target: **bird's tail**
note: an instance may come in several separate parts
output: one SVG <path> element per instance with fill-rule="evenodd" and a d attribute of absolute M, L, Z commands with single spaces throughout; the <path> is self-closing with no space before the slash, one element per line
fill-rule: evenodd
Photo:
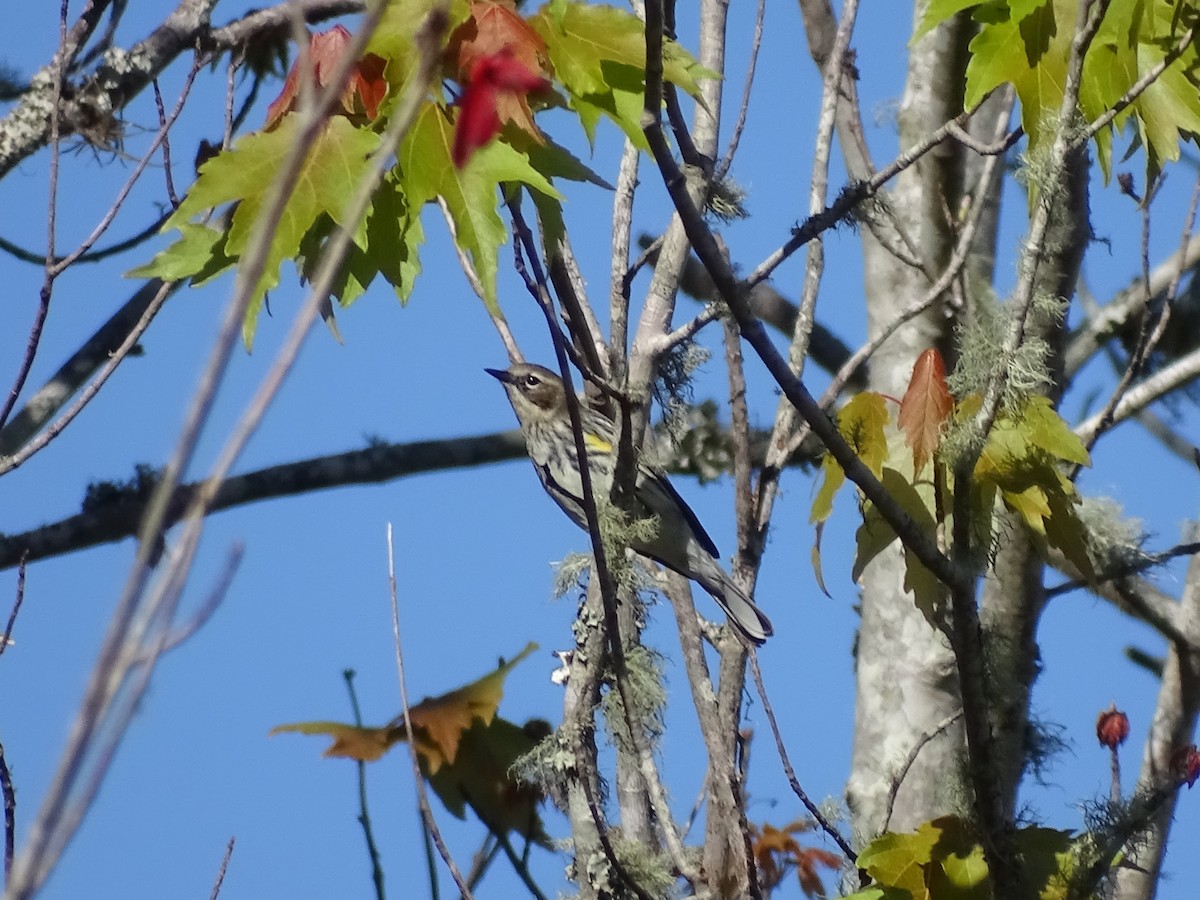
<path fill-rule="evenodd" d="M 708 556 L 707 562 L 693 558 L 693 578 L 709 592 L 727 615 L 730 621 L 748 640 L 757 645 L 762 645 L 773 633 L 773 626 L 768 618 L 722 568 L 716 561 Z"/>

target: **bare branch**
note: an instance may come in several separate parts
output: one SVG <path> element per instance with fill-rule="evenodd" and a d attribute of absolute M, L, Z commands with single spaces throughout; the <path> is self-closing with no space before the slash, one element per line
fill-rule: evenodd
<path fill-rule="evenodd" d="M 229 863 L 231 859 L 235 843 L 235 838 L 231 837 L 226 846 L 210 895 L 210 900 L 218 900 L 220 892 Z"/>
<path fill-rule="evenodd" d="M 153 33 L 124 52 L 110 51 L 111 60 L 100 65 L 84 82 L 71 101 L 62 104 L 62 136 L 75 133 L 123 108 L 181 55 L 199 46 L 213 56 L 272 34 L 287 30 L 294 15 L 310 23 L 364 10 L 363 0 L 290 0 L 265 9 L 255 11 L 213 30 L 208 19 L 216 0 L 183 0 Z M 50 64 L 32 78 L 32 87 L 0 122 L 0 178 L 8 174 L 14 167 L 50 142 L 52 112 L 58 105 L 51 81 L 59 60 L 73 56 L 74 50 L 70 40 Z M 96 19 L 107 3 L 94 1 L 85 13 L 87 20 Z"/>
<path fill-rule="evenodd" d="M 386 528 L 389 592 L 391 607 L 394 647 L 401 702 L 401 714 L 407 741 L 413 778 L 418 799 L 418 807 L 427 832 L 432 838 L 461 893 L 462 900 L 472 900 L 473 894 L 444 841 L 428 800 L 428 796 L 418 757 L 417 743 L 410 717 L 411 708 L 408 696 L 399 623 L 399 616 L 391 522 Z"/>

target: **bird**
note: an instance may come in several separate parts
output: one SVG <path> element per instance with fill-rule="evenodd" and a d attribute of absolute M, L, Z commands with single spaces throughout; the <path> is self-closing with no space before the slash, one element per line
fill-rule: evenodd
<path fill-rule="evenodd" d="M 638 459 L 631 512 L 641 518 L 655 517 L 658 527 L 652 538 L 637 535 L 629 542 L 632 549 L 699 584 L 716 600 L 738 632 L 755 645 L 761 645 L 774 631 L 768 618 L 720 566 L 718 549 L 694 513 L 660 469 Z M 517 362 L 506 369 L 484 369 L 502 384 L 520 424 L 530 458 L 544 489 L 573 522 L 581 528 L 588 529 L 577 453 L 564 384 L 560 376 L 540 365 Z M 614 422 L 582 400 L 579 408 L 594 496 L 608 496 L 611 489 L 616 453 Z"/>

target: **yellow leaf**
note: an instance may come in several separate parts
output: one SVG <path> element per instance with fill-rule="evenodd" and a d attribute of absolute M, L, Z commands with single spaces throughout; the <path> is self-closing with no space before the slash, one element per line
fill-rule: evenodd
<path fill-rule="evenodd" d="M 327 735 L 335 740 L 322 754 L 326 757 L 350 758 L 365 762 L 377 760 L 393 745 L 404 738 L 404 732 L 390 727 L 362 727 L 330 721 L 313 721 L 281 725 L 274 728 L 268 733 L 272 736 L 283 733 L 297 733 L 309 735 Z"/>
<path fill-rule="evenodd" d="M 480 718 L 486 725 L 492 721 L 503 693 L 504 679 L 514 666 L 530 654 L 538 646 L 531 642 L 513 659 L 500 665 L 491 673 L 457 690 L 425 700 L 410 709 L 409 718 L 415 732 L 419 732 L 418 748 L 432 776 L 443 764 L 454 764 L 461 735 L 471 727 L 474 720 Z M 398 717 L 390 726 L 403 729 L 403 717 Z"/>

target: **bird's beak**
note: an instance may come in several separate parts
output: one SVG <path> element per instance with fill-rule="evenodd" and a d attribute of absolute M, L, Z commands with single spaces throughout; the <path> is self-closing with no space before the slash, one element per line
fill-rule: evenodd
<path fill-rule="evenodd" d="M 485 368 L 484 371 L 506 385 L 511 384 L 513 380 L 512 375 L 506 370 L 493 369 L 489 368 Z"/>

